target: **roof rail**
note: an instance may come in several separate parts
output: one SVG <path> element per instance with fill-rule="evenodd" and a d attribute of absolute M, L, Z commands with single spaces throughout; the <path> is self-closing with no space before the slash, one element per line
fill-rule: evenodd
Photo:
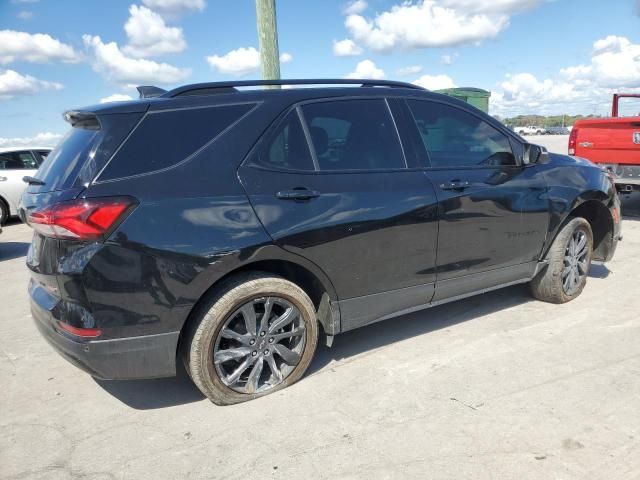
<path fill-rule="evenodd" d="M 161 96 L 170 98 L 185 95 L 211 94 L 218 93 L 229 93 L 237 90 L 236 87 L 266 86 L 283 85 L 360 85 L 363 87 L 379 87 L 402 88 L 425 90 L 414 84 L 403 82 L 384 80 L 356 79 L 285 79 L 283 80 L 254 80 L 200 83 L 182 86 L 165 93 Z"/>

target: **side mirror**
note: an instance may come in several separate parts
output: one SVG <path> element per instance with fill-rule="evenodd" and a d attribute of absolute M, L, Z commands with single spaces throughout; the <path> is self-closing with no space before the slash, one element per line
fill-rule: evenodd
<path fill-rule="evenodd" d="M 549 159 L 549 154 L 546 148 L 542 146 L 532 144 L 528 144 L 525 146 L 524 159 L 524 165 L 533 164 L 543 164 L 548 163 Z"/>

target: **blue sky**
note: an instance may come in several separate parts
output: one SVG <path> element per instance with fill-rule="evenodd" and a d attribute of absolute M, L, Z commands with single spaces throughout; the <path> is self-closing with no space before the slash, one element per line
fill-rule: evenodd
<path fill-rule="evenodd" d="M 607 113 L 612 91 L 640 92 L 640 0 L 423 0 L 407 2 L 400 0 L 322 0 L 276 0 L 282 68 L 284 78 L 345 77 L 401 79 L 433 88 L 453 86 L 475 86 L 492 91 L 491 113 L 505 115 L 533 113 Z M 254 0 L 107 0 L 0 0 L 0 145 L 32 141 L 52 143 L 67 129 L 60 114 L 70 108 L 97 103 L 102 99 L 136 97 L 135 84 L 155 84 L 166 87 L 195 82 L 236 79 L 259 78 Z"/>

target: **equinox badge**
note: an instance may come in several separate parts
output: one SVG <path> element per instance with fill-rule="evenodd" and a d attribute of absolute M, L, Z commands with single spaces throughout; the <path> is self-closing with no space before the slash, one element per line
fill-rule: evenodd
<path fill-rule="evenodd" d="M 634 132 L 633 135 L 633 140 L 634 144 L 640 144 L 640 132 Z"/>

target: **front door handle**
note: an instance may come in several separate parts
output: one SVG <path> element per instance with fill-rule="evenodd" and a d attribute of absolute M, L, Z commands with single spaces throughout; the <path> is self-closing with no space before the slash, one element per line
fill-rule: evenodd
<path fill-rule="evenodd" d="M 280 191 L 276 193 L 276 198 L 284 200 L 307 200 L 321 196 L 319 192 L 314 190 L 310 190 L 306 188 L 295 188 L 293 189 Z"/>
<path fill-rule="evenodd" d="M 471 182 L 467 181 L 452 180 L 452 181 L 440 185 L 441 190 L 456 190 L 461 191 L 471 186 Z"/>

